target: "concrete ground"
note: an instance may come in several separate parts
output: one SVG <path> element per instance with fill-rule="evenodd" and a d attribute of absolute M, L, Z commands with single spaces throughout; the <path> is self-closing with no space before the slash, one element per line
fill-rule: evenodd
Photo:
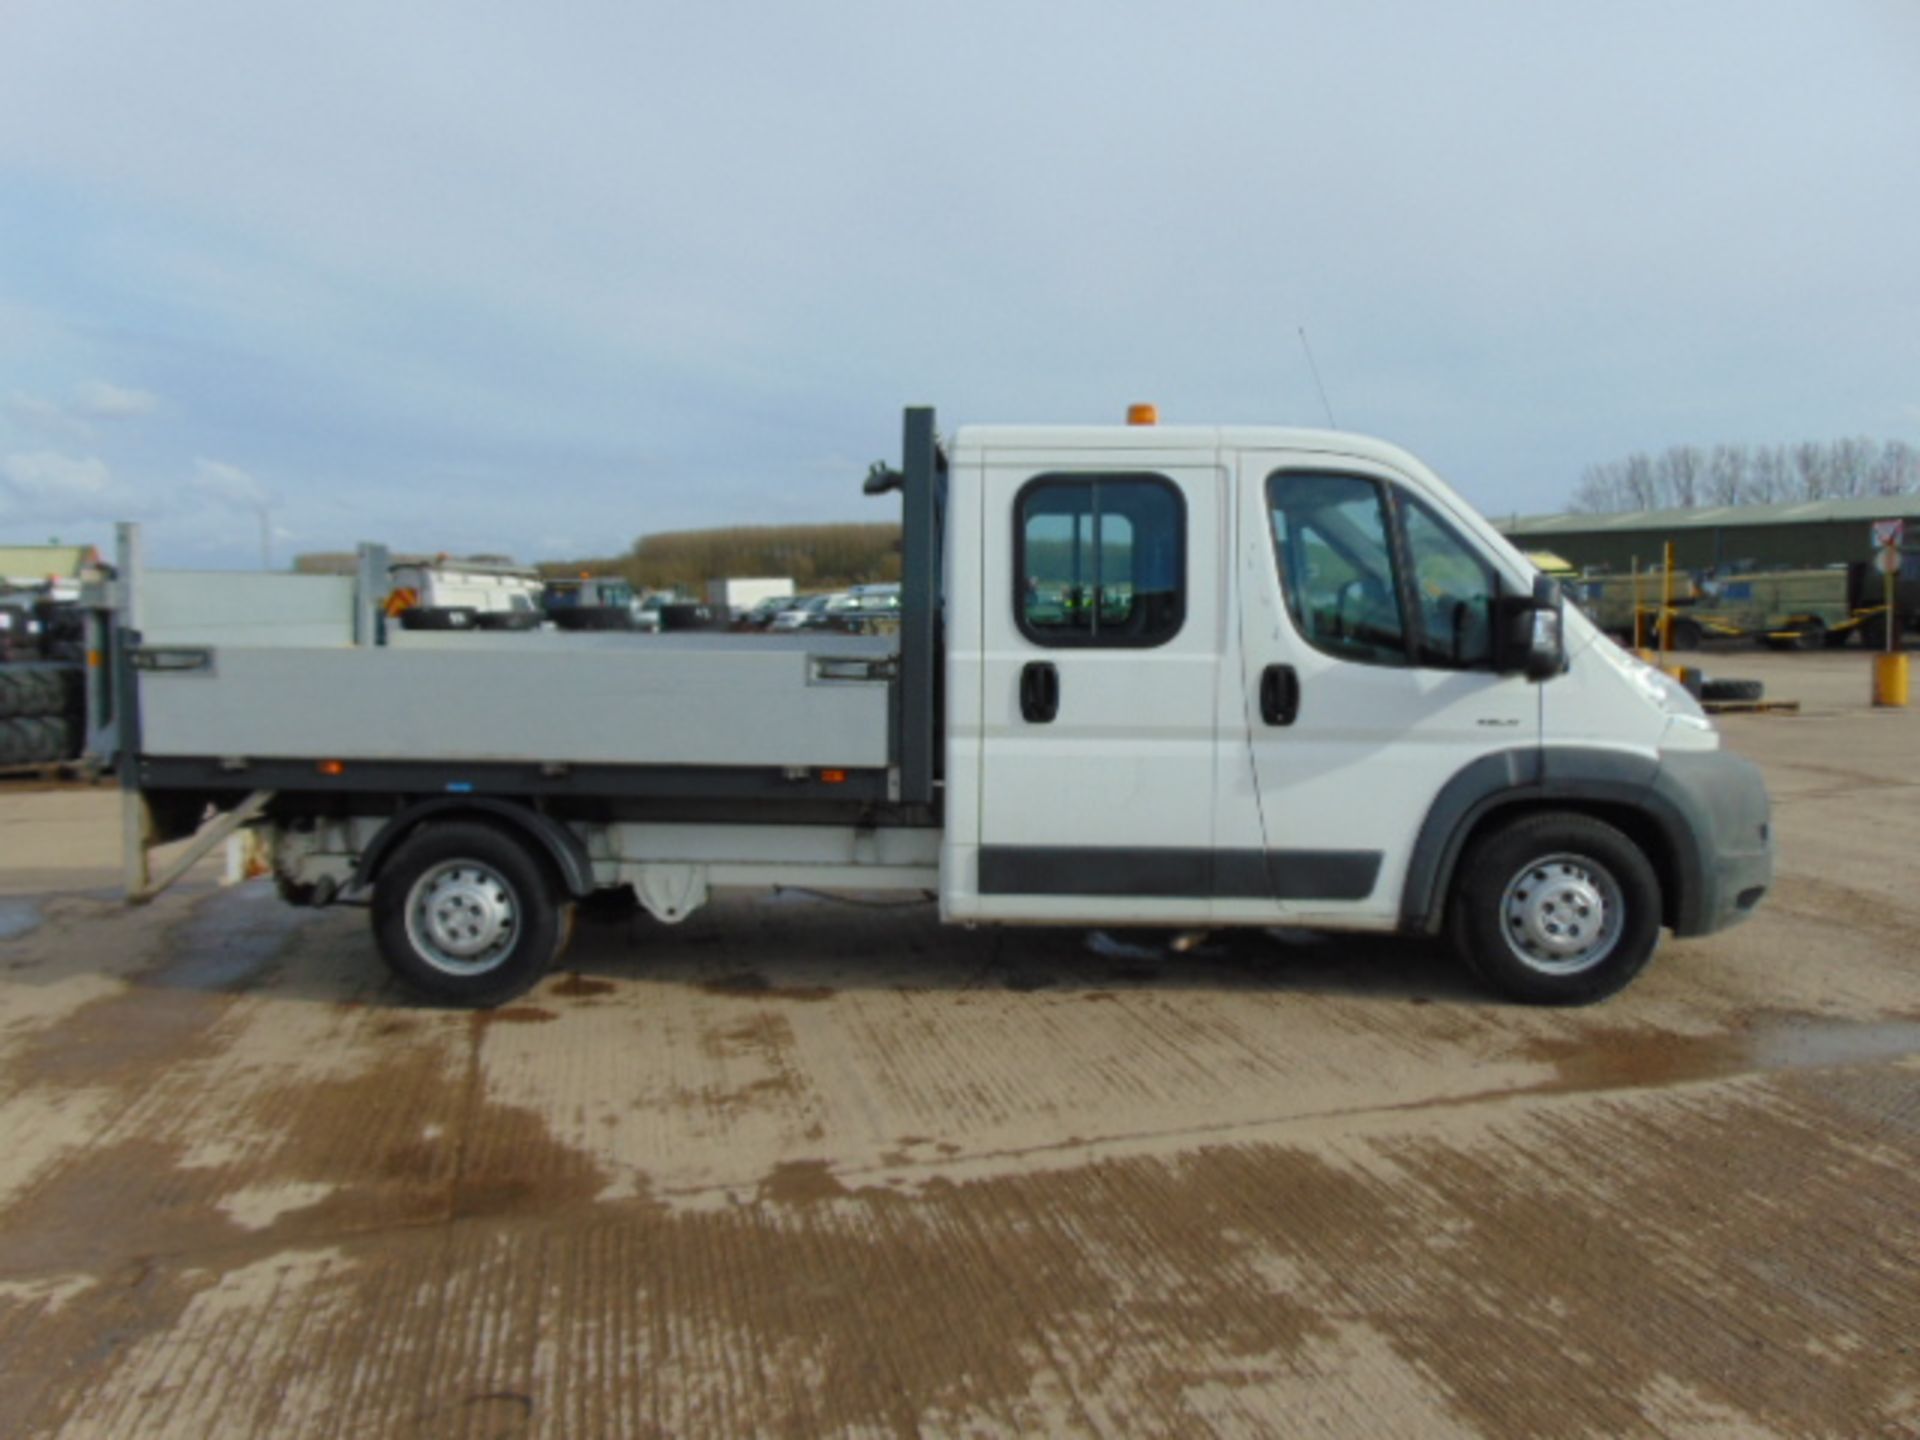
<path fill-rule="evenodd" d="M 193 885 L 139 911 L 115 902 L 115 794 L 49 787 L 0 795 L 0 1435 L 113 1437 L 890 1435 L 1855 1436 L 1920 1433 L 1920 717 L 1870 710 L 1864 655 L 1707 656 L 1710 673 L 1762 677 L 1801 714 L 1727 718 L 1727 741 L 1765 764 L 1776 797 L 1782 876 L 1758 919 L 1719 938 L 1671 943 L 1627 994 L 1584 1012 L 1536 1012 L 1491 1001 L 1428 944 L 1262 935 L 1228 938 L 1187 957 L 1064 934 L 946 932 L 927 909 L 850 909 L 785 898 L 721 903 L 675 931 L 642 920 L 582 929 L 567 969 L 517 1005 L 483 1016 L 422 1009 L 388 983 L 359 911 L 294 912 L 262 886 Z"/>

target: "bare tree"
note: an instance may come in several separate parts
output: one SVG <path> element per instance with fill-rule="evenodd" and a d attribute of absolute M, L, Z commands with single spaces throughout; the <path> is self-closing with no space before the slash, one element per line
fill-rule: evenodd
<path fill-rule="evenodd" d="M 1625 508 L 1622 468 L 1618 461 L 1586 466 L 1575 489 L 1571 502 L 1572 510 L 1594 513 L 1616 512 Z"/>
<path fill-rule="evenodd" d="M 1658 508 L 1662 499 L 1658 477 L 1653 462 L 1643 452 L 1635 452 L 1624 461 L 1622 480 L 1622 492 L 1627 508 L 1643 510 Z"/>
<path fill-rule="evenodd" d="M 1790 482 L 1790 468 L 1784 446 L 1762 446 L 1755 452 L 1752 461 L 1746 495 L 1749 503 L 1776 503 L 1788 498 Z"/>
<path fill-rule="evenodd" d="M 1663 454 L 1657 468 L 1666 504 L 1680 508 L 1696 508 L 1701 502 L 1706 465 L 1704 455 L 1697 446 L 1673 446 Z"/>
<path fill-rule="evenodd" d="M 1831 494 L 1831 463 L 1827 448 L 1816 442 L 1804 441 L 1792 446 L 1791 457 L 1792 476 L 1795 493 L 1791 498 L 1810 500 L 1825 499 Z"/>
<path fill-rule="evenodd" d="M 1870 493 L 1878 495 L 1895 495 L 1920 491 L 1920 451 L 1902 441 L 1892 441 L 1882 446 L 1873 464 L 1868 487 Z"/>
<path fill-rule="evenodd" d="M 1753 446 L 1725 443 L 1708 450 L 1698 445 L 1674 445 L 1655 458 L 1638 451 L 1620 460 L 1591 464 L 1583 470 L 1570 499 L 1571 509 L 1590 513 L 1708 505 L 1758 504 L 1920 492 L 1920 449 L 1903 441 L 1877 442 L 1865 436 L 1826 442 L 1804 441 L 1794 445 Z"/>
<path fill-rule="evenodd" d="M 1721 444 L 1714 447 L 1708 466 L 1707 495 L 1712 504 L 1723 506 L 1730 506 L 1739 503 L 1745 490 L 1749 460 L 1748 448 L 1743 445 Z"/>
<path fill-rule="evenodd" d="M 1830 477 L 1829 494 L 1836 497 L 1853 497 L 1867 493 L 1878 446 L 1865 436 L 1837 440 L 1829 448 L 1828 468 Z"/>

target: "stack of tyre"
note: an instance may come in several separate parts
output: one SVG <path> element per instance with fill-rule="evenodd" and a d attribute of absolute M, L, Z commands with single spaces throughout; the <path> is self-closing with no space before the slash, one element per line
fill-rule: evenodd
<path fill-rule="evenodd" d="M 0 665 L 0 766 L 61 762 L 77 758 L 84 738 L 84 670 L 72 664 L 27 662 Z"/>

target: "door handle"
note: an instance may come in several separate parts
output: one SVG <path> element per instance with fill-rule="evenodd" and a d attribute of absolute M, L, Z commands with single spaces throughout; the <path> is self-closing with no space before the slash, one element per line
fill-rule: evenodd
<path fill-rule="evenodd" d="M 1023 718 L 1030 723 L 1042 724 L 1052 722 L 1057 715 L 1059 703 L 1059 683 L 1057 670 L 1051 662 L 1034 661 L 1023 666 L 1020 679 L 1020 705 Z"/>
<path fill-rule="evenodd" d="M 1300 688 L 1298 674 L 1291 665 L 1274 664 L 1266 667 L 1262 672 L 1259 697 L 1261 717 L 1268 726 L 1290 726 L 1298 716 L 1300 701 Z"/>

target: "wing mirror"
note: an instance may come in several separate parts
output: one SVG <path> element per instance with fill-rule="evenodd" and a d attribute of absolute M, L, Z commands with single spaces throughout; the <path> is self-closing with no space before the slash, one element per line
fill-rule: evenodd
<path fill-rule="evenodd" d="M 1563 672 L 1567 666 L 1563 623 L 1564 600 L 1559 584 L 1547 576 L 1536 576 L 1531 595 L 1502 595 L 1494 599 L 1494 668 L 1500 674 L 1522 674 L 1531 681 L 1541 682 Z"/>

